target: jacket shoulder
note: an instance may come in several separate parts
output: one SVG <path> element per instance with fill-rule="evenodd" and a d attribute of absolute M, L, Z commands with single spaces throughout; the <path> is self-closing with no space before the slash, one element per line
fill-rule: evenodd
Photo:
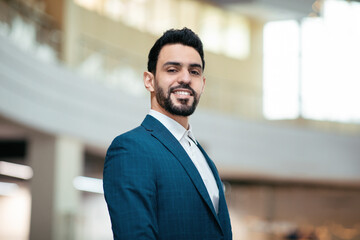
<path fill-rule="evenodd" d="M 151 135 L 144 127 L 140 126 L 139 126 L 135 128 L 119 135 L 115 137 L 110 145 L 110 147 L 114 145 L 125 143 L 131 143 L 133 146 L 134 144 L 136 145 L 140 143 L 145 144 L 143 143 L 149 142 L 150 138 L 151 140 Z"/>

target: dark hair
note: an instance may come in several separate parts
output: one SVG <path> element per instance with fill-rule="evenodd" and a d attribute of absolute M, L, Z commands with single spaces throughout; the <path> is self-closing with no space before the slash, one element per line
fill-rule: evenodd
<path fill-rule="evenodd" d="M 199 37 L 192 30 L 187 28 L 184 28 L 180 30 L 176 29 L 171 29 L 166 31 L 155 43 L 151 49 L 148 56 L 148 63 L 147 67 L 149 72 L 156 73 L 156 67 L 158 59 L 159 54 L 164 45 L 171 44 L 176 44 L 178 43 L 186 46 L 193 47 L 199 54 L 201 58 L 202 62 L 202 68 L 204 71 L 205 65 L 204 54 L 203 49 L 203 45 Z"/>

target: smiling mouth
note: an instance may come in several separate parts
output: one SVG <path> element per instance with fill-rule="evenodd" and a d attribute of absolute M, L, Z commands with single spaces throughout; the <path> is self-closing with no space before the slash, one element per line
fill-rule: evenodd
<path fill-rule="evenodd" d="M 183 91 L 179 90 L 180 91 L 174 91 L 173 93 L 178 96 L 191 96 L 192 94 L 191 93 L 187 91 Z"/>

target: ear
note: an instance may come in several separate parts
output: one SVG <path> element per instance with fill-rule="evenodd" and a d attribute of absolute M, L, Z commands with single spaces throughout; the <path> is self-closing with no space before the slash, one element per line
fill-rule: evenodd
<path fill-rule="evenodd" d="M 204 92 L 206 80 L 205 76 L 204 75 L 202 80 L 203 82 L 202 91 L 201 89 L 201 94 Z"/>
<path fill-rule="evenodd" d="M 155 79 L 153 74 L 150 72 L 144 72 L 143 77 L 144 85 L 146 89 L 150 92 L 153 92 L 155 88 L 154 83 L 154 79 Z"/>

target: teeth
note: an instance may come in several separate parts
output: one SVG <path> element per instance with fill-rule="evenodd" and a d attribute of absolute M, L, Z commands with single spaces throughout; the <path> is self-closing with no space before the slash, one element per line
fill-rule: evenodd
<path fill-rule="evenodd" d="M 177 91 L 174 93 L 181 95 L 190 95 L 190 93 L 189 92 L 181 91 Z"/>

